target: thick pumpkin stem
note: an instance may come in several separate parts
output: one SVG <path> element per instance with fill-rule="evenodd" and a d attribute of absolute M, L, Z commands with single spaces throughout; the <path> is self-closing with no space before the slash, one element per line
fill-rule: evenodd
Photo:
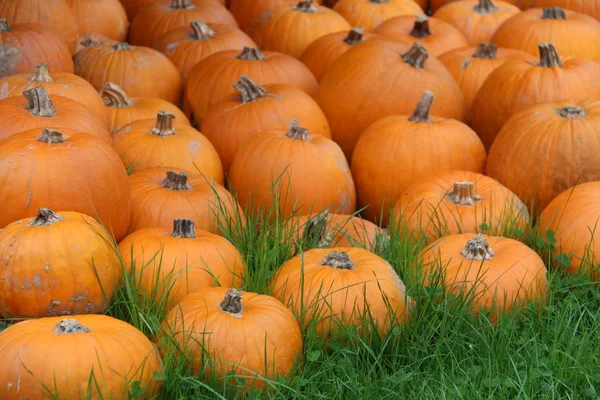
<path fill-rule="evenodd" d="M 65 140 L 61 132 L 52 129 L 44 128 L 41 134 L 36 140 L 40 142 L 44 142 L 48 144 L 51 144 L 64 143 Z"/>
<path fill-rule="evenodd" d="M 105 106 L 110 107 L 120 108 L 125 107 L 129 107 L 133 106 L 133 102 L 129 98 L 120 86 L 111 82 L 105 82 L 101 91 L 100 90 L 100 95 L 104 102 Z"/>
<path fill-rule="evenodd" d="M 195 222 L 191 220 L 185 219 L 175 219 L 174 222 L 174 228 L 171 234 L 172 237 L 185 238 L 196 238 L 197 236 L 195 230 Z"/>
<path fill-rule="evenodd" d="M 53 82 L 53 79 L 50 77 L 47 63 L 43 63 L 41 64 L 40 64 L 35 67 L 35 71 L 33 75 L 29 80 L 31 82 Z"/>
<path fill-rule="evenodd" d="M 485 14 L 492 13 L 498 10 L 498 8 L 493 4 L 491 0 L 479 0 L 479 4 L 475 6 L 474 5 L 473 10 L 481 14 Z"/>
<path fill-rule="evenodd" d="M 454 183 L 452 191 L 447 194 L 447 196 L 454 204 L 459 205 L 468 205 L 470 206 L 475 205 L 476 202 L 483 198 L 475 193 L 475 186 L 473 182 L 463 181 L 465 182 L 456 182 Z"/>
<path fill-rule="evenodd" d="M 53 331 L 56 334 L 66 334 L 83 333 L 87 333 L 91 331 L 91 330 L 83 325 L 75 319 L 63 319 L 56 325 Z"/>
<path fill-rule="evenodd" d="M 165 179 L 161 183 L 162 187 L 170 190 L 179 191 L 191 190 L 191 186 L 188 183 L 188 178 L 187 174 L 183 172 L 179 173 L 171 171 L 167 171 Z"/>
<path fill-rule="evenodd" d="M 196 40 L 207 40 L 215 36 L 215 32 L 203 21 L 199 20 L 195 20 L 190 23 L 191 27 L 194 32 L 191 37 Z"/>
<path fill-rule="evenodd" d="M 28 108 L 31 114 L 35 116 L 42 117 L 51 117 L 56 114 L 56 110 L 48 94 L 45 89 L 41 86 L 37 86 L 37 87 L 30 89 L 24 91 L 23 94 L 28 101 Z"/>
<path fill-rule="evenodd" d="M 573 106 L 568 106 L 558 109 L 558 113 L 561 117 L 569 119 L 572 118 L 585 118 L 587 115 L 586 111 L 584 108 Z"/>
<path fill-rule="evenodd" d="M 297 119 L 293 119 L 289 125 L 288 131 L 285 135 L 289 138 L 297 140 L 310 141 L 309 132 L 307 128 L 299 127 Z"/>
<path fill-rule="evenodd" d="M 60 215 L 55 213 L 48 208 L 39 208 L 37 215 L 28 225 L 31 226 L 45 226 L 62 221 L 64 220 Z"/>
<path fill-rule="evenodd" d="M 410 33 L 411 36 L 421 39 L 423 39 L 431 34 L 428 17 L 425 15 L 421 15 L 416 18 L 413 28 Z"/>
<path fill-rule="evenodd" d="M 233 86 L 239 93 L 242 99 L 242 103 L 245 104 L 253 101 L 259 98 L 264 96 L 267 92 L 267 90 L 255 82 L 248 76 L 242 75 L 239 79 Z"/>
<path fill-rule="evenodd" d="M 344 42 L 350 45 L 354 45 L 362 42 L 363 40 L 364 30 L 363 28 L 353 27 L 348 33 L 348 34 L 344 40 Z"/>
<path fill-rule="evenodd" d="M 191 0 L 173 0 L 170 5 L 169 8 L 174 9 L 189 9 L 194 7 L 194 6 Z"/>
<path fill-rule="evenodd" d="M 428 57 L 428 53 L 426 49 L 419 43 L 415 42 L 412 46 L 407 53 L 403 54 L 401 57 L 404 61 L 413 67 L 420 69 L 424 68 L 425 63 Z"/>
<path fill-rule="evenodd" d="M 469 260 L 475 260 L 479 261 L 486 260 L 493 258 L 495 254 L 493 250 L 489 246 L 487 238 L 482 234 L 477 234 L 474 238 L 467 241 L 466 246 L 462 249 L 461 254 Z"/>
<path fill-rule="evenodd" d="M 540 66 L 549 68 L 554 67 L 559 67 L 563 65 L 557 52 L 553 44 L 548 42 L 538 43 L 538 47 L 540 55 Z"/>
<path fill-rule="evenodd" d="M 10 32 L 12 29 L 9 25 L 7 20 L 4 18 L 0 18 L 0 32 Z"/>
<path fill-rule="evenodd" d="M 316 242 L 318 247 L 329 247 L 330 241 L 331 243 L 331 238 L 328 238 L 326 234 L 327 230 L 329 211 L 325 209 L 325 211 L 307 220 L 307 221 L 304 227 L 302 238 L 307 241 L 312 241 Z"/>
<path fill-rule="evenodd" d="M 245 46 L 242 51 L 236 58 L 242 60 L 266 60 L 266 58 L 261 52 L 258 48 L 252 48 Z"/>
<path fill-rule="evenodd" d="M 127 51 L 132 49 L 130 45 L 126 42 L 119 42 L 121 43 L 114 44 L 112 47 L 114 50 L 119 51 Z"/>
<path fill-rule="evenodd" d="M 355 264 L 350 258 L 347 252 L 339 252 L 334 250 L 330 253 L 327 256 L 320 264 L 323 265 L 330 266 L 337 269 L 348 269 L 350 270 L 354 268 Z"/>
<path fill-rule="evenodd" d="M 542 9 L 542 15 L 541 19 L 546 19 L 563 20 L 567 19 L 564 11 L 561 7 L 555 6 L 554 7 L 550 7 Z"/>
<path fill-rule="evenodd" d="M 241 299 L 243 298 L 242 293 L 236 289 L 232 288 L 227 291 L 225 296 L 223 300 L 220 304 L 221 311 L 227 312 L 233 314 L 237 314 L 241 313 L 242 309 Z"/>
<path fill-rule="evenodd" d="M 433 122 L 430 118 L 430 110 L 435 96 L 430 90 L 425 90 L 418 103 L 412 115 L 409 119 L 409 121 L 416 122 Z"/>
<path fill-rule="evenodd" d="M 173 126 L 173 122 L 175 115 L 170 112 L 166 110 L 162 110 L 158 112 L 157 117 L 156 126 L 152 129 L 150 133 L 161 137 L 165 137 L 170 136 L 178 134 L 177 133 Z"/>
<path fill-rule="evenodd" d="M 293 7 L 294 10 L 307 13 L 311 13 L 318 12 L 318 8 L 317 7 L 312 0 L 308 0 L 306 1 L 300 1 L 297 5 Z"/>
<path fill-rule="evenodd" d="M 485 59 L 497 59 L 497 49 L 498 49 L 497 45 L 490 43 L 479 43 L 476 47 L 475 53 L 473 55 L 474 58 Z"/>

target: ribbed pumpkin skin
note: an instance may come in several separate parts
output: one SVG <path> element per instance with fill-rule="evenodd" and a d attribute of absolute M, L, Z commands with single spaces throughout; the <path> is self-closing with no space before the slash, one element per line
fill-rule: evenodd
<path fill-rule="evenodd" d="M 597 20 L 600 20 L 600 1 L 596 0 L 533 0 L 531 7 L 539 8 L 556 6 L 573 11 L 591 16 Z"/>
<path fill-rule="evenodd" d="M 126 13 L 119 0 L 66 0 L 70 7 L 77 21 L 79 29 L 79 33 L 92 32 L 99 33 L 106 37 L 120 42 L 125 41 L 129 24 Z"/>
<path fill-rule="evenodd" d="M 9 327 L 0 333 L 0 357 L 5 361 L 0 364 L 3 388 L 8 387 L 7 383 L 19 382 L 19 385 L 11 385 L 3 394 L 4 400 L 17 400 L 25 398 L 38 399 L 46 399 L 49 395 L 49 388 L 65 399 L 77 399 L 88 395 L 92 398 L 118 399 L 127 398 L 131 390 L 131 382 L 138 382 L 145 395 L 152 396 L 157 394 L 163 382 L 154 378 L 154 374 L 162 374 L 162 367 L 157 348 L 142 333 L 126 322 L 104 315 L 80 315 L 76 317 L 67 316 L 26 320 Z M 54 333 L 56 326 L 65 319 L 74 319 L 91 332 Z"/>
<path fill-rule="evenodd" d="M 348 21 L 353 26 L 364 28 L 367 31 L 372 31 L 379 25 L 385 21 L 397 16 L 404 15 L 423 15 L 424 11 L 417 3 L 412 0 L 391 0 L 381 3 L 376 3 L 369 0 L 341 0 L 336 3 L 333 9 Z"/>

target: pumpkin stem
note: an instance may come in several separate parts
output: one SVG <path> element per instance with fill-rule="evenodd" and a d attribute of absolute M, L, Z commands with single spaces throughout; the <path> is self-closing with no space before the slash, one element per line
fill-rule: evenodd
<path fill-rule="evenodd" d="M 44 142 L 48 144 L 51 144 L 64 143 L 65 140 L 61 132 L 58 131 L 53 129 L 44 128 L 41 134 L 36 140 L 40 142 Z"/>
<path fill-rule="evenodd" d="M 3 18 L 0 18 L 0 32 L 9 32 L 13 29 L 9 26 L 7 19 Z"/>
<path fill-rule="evenodd" d="M 43 63 L 36 66 L 35 69 L 34 75 L 28 80 L 31 82 L 53 82 L 53 79 L 50 77 L 48 69 L 48 65 L 47 63 Z"/>
<path fill-rule="evenodd" d="M 363 28 L 353 27 L 348 33 L 348 34 L 344 40 L 344 42 L 350 45 L 354 45 L 362 42 L 363 40 L 364 29 Z"/>
<path fill-rule="evenodd" d="M 179 173 L 171 171 L 167 171 L 165 179 L 161 183 L 162 187 L 170 190 L 179 191 L 191 190 L 191 186 L 188 183 L 188 175 L 184 172 Z"/>
<path fill-rule="evenodd" d="M 372 3 L 377 4 L 384 4 L 389 3 L 389 0 L 368 0 Z"/>
<path fill-rule="evenodd" d="M 475 260 L 480 261 L 489 259 L 493 258 L 495 254 L 493 250 L 489 246 L 487 238 L 482 234 L 478 234 L 472 239 L 468 240 L 465 247 L 461 250 L 461 254 L 466 258 L 471 261 Z"/>
<path fill-rule="evenodd" d="M 309 132 L 307 128 L 299 127 L 297 119 L 293 119 L 289 125 L 288 131 L 285 135 L 289 138 L 297 140 L 310 141 Z"/>
<path fill-rule="evenodd" d="M 327 229 L 328 222 L 329 210 L 326 210 L 311 218 L 308 219 L 304 227 L 302 238 L 307 241 L 316 242 L 318 247 L 329 247 L 331 239 L 327 237 L 326 233 Z"/>
<path fill-rule="evenodd" d="M 470 206 L 475 205 L 476 202 L 483 198 L 475 193 L 475 186 L 473 182 L 463 181 L 465 182 L 454 182 L 452 191 L 447 194 L 447 197 L 456 205 L 468 205 Z"/>
<path fill-rule="evenodd" d="M 215 32 L 203 21 L 199 20 L 195 20 L 190 23 L 191 27 L 194 32 L 190 37 L 196 40 L 207 40 L 215 36 Z"/>
<path fill-rule="evenodd" d="M 423 39 L 427 36 L 431 35 L 428 18 L 426 15 L 417 16 L 412 30 L 410 31 L 410 35 L 419 39 Z"/>
<path fill-rule="evenodd" d="M 227 291 L 225 296 L 223 300 L 220 304 L 221 311 L 227 312 L 233 314 L 237 314 L 241 313 L 242 309 L 241 299 L 243 298 L 242 293 L 236 289 L 232 288 Z"/>
<path fill-rule="evenodd" d="M 412 115 L 409 119 L 409 121 L 416 122 L 433 122 L 430 118 L 430 112 L 431 106 L 435 96 L 431 91 L 425 90 L 423 94 L 419 100 Z"/>
<path fill-rule="evenodd" d="M 24 91 L 23 94 L 26 98 L 28 102 L 28 108 L 31 114 L 35 116 L 42 117 L 51 117 L 56 114 L 56 110 L 48 94 L 45 89 L 41 86 L 37 86 L 37 87 L 30 89 Z"/>
<path fill-rule="evenodd" d="M 195 222 L 191 220 L 185 219 L 175 219 L 173 224 L 174 228 L 171 234 L 172 237 L 183 238 L 196 238 L 197 236 L 195 230 Z"/>
<path fill-rule="evenodd" d="M 404 54 L 401 57 L 404 61 L 413 67 L 420 69 L 424 68 L 425 63 L 428 57 L 428 53 L 426 49 L 419 43 L 415 42 L 409 50 Z"/>
<path fill-rule="evenodd" d="M 101 91 L 100 90 L 100 95 L 104 102 L 105 106 L 118 108 L 125 107 L 129 107 L 133 106 L 133 103 L 128 97 L 121 87 L 111 82 L 105 82 Z"/>
<path fill-rule="evenodd" d="M 74 319 L 63 319 L 56 325 L 53 331 L 56 334 L 66 334 L 83 333 L 87 333 L 91 331 L 91 330 L 80 323 Z"/>
<path fill-rule="evenodd" d="M 98 41 L 91 39 L 93 38 L 88 38 L 79 42 L 79 44 L 83 47 L 89 47 L 96 46 L 100 44 Z"/>
<path fill-rule="evenodd" d="M 261 52 L 258 48 L 252 48 L 245 46 L 242 51 L 236 58 L 242 60 L 266 60 L 266 58 Z"/>
<path fill-rule="evenodd" d="M 542 12 L 542 16 L 541 19 L 546 19 L 563 20 L 567 19 L 564 11 L 561 7 L 555 6 L 553 7 L 543 8 Z"/>
<path fill-rule="evenodd" d="M 498 10 L 498 8 L 493 4 L 491 0 L 479 0 L 479 4 L 475 6 L 474 5 L 473 10 L 481 14 L 485 14 L 492 13 Z"/>
<path fill-rule="evenodd" d="M 245 75 L 241 75 L 239 79 L 233 86 L 238 91 L 241 96 L 242 100 L 242 105 L 253 101 L 263 96 L 267 93 L 266 89 L 255 82 L 249 77 Z"/>
<path fill-rule="evenodd" d="M 121 43 L 114 44 L 112 47 L 114 50 L 119 51 L 127 51 L 132 49 L 130 45 L 126 42 L 119 42 Z"/>
<path fill-rule="evenodd" d="M 300 1 L 297 5 L 293 7 L 294 10 L 307 13 L 311 13 L 318 12 L 318 9 L 312 0 L 308 0 L 304 1 Z"/>
<path fill-rule="evenodd" d="M 48 208 L 39 208 L 37 214 L 35 218 L 31 220 L 28 226 L 45 226 L 62 221 L 64 219 L 60 215 L 55 213 Z"/>
<path fill-rule="evenodd" d="M 485 59 L 497 59 L 497 49 L 498 49 L 497 45 L 490 43 L 479 43 L 476 47 L 475 53 L 473 55 L 474 58 Z"/>
<path fill-rule="evenodd" d="M 189 9 L 194 7 L 194 6 L 191 0 L 173 0 L 170 5 L 169 8 L 174 9 Z"/>
<path fill-rule="evenodd" d="M 173 126 L 173 122 L 175 115 L 170 112 L 166 110 L 160 110 L 157 115 L 156 126 L 152 129 L 150 133 L 161 137 L 165 137 L 170 136 L 178 134 L 177 133 Z"/>
<path fill-rule="evenodd" d="M 569 119 L 572 118 L 584 118 L 588 115 L 587 114 L 584 108 L 573 106 L 568 106 L 558 109 L 558 113 L 561 117 Z"/>
<path fill-rule="evenodd" d="M 347 252 L 339 252 L 334 250 L 330 253 L 327 256 L 321 263 L 321 265 L 325 265 L 330 266 L 337 269 L 348 269 L 350 270 L 354 268 L 355 264 L 350 258 Z"/>
<path fill-rule="evenodd" d="M 558 66 L 559 67 L 563 65 L 557 52 L 553 44 L 548 42 L 543 42 L 538 44 L 538 47 L 540 55 L 540 66 L 549 68 Z"/>

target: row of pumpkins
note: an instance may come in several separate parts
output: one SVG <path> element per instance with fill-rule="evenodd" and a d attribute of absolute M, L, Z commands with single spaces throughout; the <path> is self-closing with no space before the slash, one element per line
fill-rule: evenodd
<path fill-rule="evenodd" d="M 328 339 L 340 325 L 358 325 L 367 307 L 380 336 L 409 320 L 414 304 L 392 266 L 373 252 L 386 233 L 379 225 L 397 225 L 433 241 L 419 256 L 425 286 L 442 271 L 447 289 L 460 293 L 466 280 L 480 293 L 473 310 L 492 309 L 491 320 L 525 302 L 545 300 L 549 291 L 544 261 L 523 243 L 500 235 L 528 226 L 530 204 L 543 229 L 553 230 L 574 271 L 593 267 L 593 226 L 600 213 L 595 130 L 600 98 L 599 21 L 578 12 L 591 13 L 586 1 L 534 0 L 517 7 L 545 7 L 524 11 L 501 1 L 418 2 L 407 0 L 342 0 L 335 2 L 269 0 L 161 0 L 0 0 L 0 42 L 4 60 L 0 67 L 0 271 L 0 314 L 4 319 L 29 318 L 0 332 L 0 375 L 0 398 L 38 398 L 45 384 L 68 398 L 81 398 L 88 389 L 96 396 L 118 398 L 132 396 L 128 382 L 138 381 L 148 398 L 160 391 L 161 355 L 189 351 L 196 371 L 204 371 L 201 354 L 208 350 L 218 376 L 232 370 L 251 379 L 247 387 L 266 388 L 265 382 L 251 378 L 291 374 L 300 364 L 303 331 L 314 319 L 318 335 Z M 238 291 L 248 273 L 241 253 L 220 234 L 222 225 L 245 225 L 244 214 L 276 209 L 286 224 L 286 239 L 295 243 L 289 260 L 272 275 L 270 296 Z M 103 315 L 124 274 L 134 275 L 143 293 L 170 310 L 153 342 L 129 324 Z M 318 247 L 304 252 L 294 248 L 307 235 L 316 237 Z M 92 367 L 98 382 L 88 388 Z M 434 13 L 430 19 L 422 11 L 430 6 Z M 361 219 L 351 214 L 366 206 Z"/>

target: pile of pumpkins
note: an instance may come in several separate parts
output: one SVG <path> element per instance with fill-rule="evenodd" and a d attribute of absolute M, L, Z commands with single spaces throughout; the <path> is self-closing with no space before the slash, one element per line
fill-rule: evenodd
<path fill-rule="evenodd" d="M 0 333 L 0 398 L 39 398 L 45 387 L 54 387 L 67 398 L 79 398 L 87 387 L 93 396 L 116 398 L 131 396 L 127 382 L 138 381 L 148 398 L 160 391 L 161 356 L 173 348 L 189 350 L 196 371 L 207 371 L 200 361 L 207 351 L 217 377 L 232 371 L 249 379 L 248 388 L 266 389 L 265 380 L 292 372 L 303 352 L 302 332 L 310 325 L 326 340 L 343 327 L 358 325 L 367 312 L 381 337 L 409 321 L 414 303 L 393 267 L 374 252 L 389 226 L 430 242 L 418 257 L 424 286 L 441 275 L 446 289 L 456 293 L 475 292 L 474 313 L 490 309 L 492 321 L 523 304 L 547 299 L 549 289 L 545 262 L 522 242 L 505 237 L 534 223 L 556 235 L 556 254 L 567 254 L 570 273 L 594 273 L 594 254 L 600 245 L 593 235 L 600 213 L 600 0 L 305 0 L 0 0 L 0 317 L 15 323 Z M 310 234 L 317 239 L 316 248 L 295 252 L 271 277 L 268 295 L 240 291 L 248 272 L 241 252 L 223 236 L 222 226 L 244 226 L 248 214 L 285 222 L 285 230 L 295 243 Z M 168 314 L 152 341 L 126 322 L 103 315 L 125 275 L 133 276 L 146 296 L 160 300 Z M 88 388 L 91 371 L 98 382 Z"/>

